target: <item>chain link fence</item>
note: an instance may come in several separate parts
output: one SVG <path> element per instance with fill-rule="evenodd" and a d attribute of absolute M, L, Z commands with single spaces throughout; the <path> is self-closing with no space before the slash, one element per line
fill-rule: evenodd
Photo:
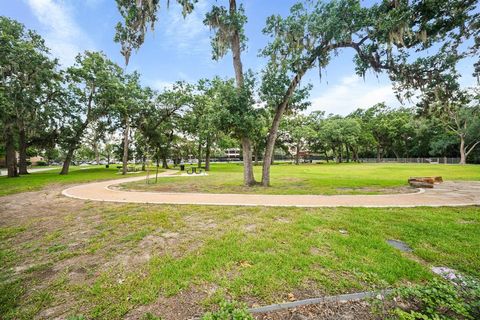
<path fill-rule="evenodd" d="M 377 162 L 384 163 L 418 163 L 441 164 L 457 164 L 460 162 L 460 158 L 444 157 L 430 157 L 422 158 L 383 158 L 379 160 L 376 158 L 363 158 L 359 159 L 360 162 L 369 163 L 379 163 Z"/>

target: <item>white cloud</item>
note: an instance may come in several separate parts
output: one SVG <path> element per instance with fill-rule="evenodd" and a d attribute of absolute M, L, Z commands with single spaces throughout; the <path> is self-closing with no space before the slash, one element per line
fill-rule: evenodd
<path fill-rule="evenodd" d="M 69 65 L 73 64 L 75 56 L 79 53 L 87 49 L 94 49 L 93 41 L 83 31 L 76 22 L 69 7 L 66 6 L 64 2 L 53 0 L 26 0 L 34 15 L 43 26 L 45 32 L 43 35 L 46 41 L 48 47 L 50 47 L 54 56 L 59 58 L 62 65 Z"/>
<path fill-rule="evenodd" d="M 312 105 L 309 107 L 309 111 L 323 110 L 328 114 L 333 113 L 335 114 L 346 115 L 358 108 L 367 108 L 372 106 L 377 103 L 384 102 L 388 105 L 395 107 L 401 105 L 396 97 L 390 84 L 375 84 L 363 82 L 361 78 L 356 75 L 351 75 L 342 79 L 340 84 L 325 87 L 322 93 L 311 100 Z"/>
<path fill-rule="evenodd" d="M 152 88 L 159 91 L 162 91 L 166 89 L 171 89 L 173 86 L 174 82 L 159 80 L 149 81 L 148 85 Z"/>
<path fill-rule="evenodd" d="M 95 8 L 103 2 L 105 0 L 84 0 L 86 5 L 91 8 Z"/>
<path fill-rule="evenodd" d="M 177 3 L 172 4 L 166 17 L 165 26 L 164 30 L 162 32 L 165 37 L 164 43 L 167 47 L 175 49 L 177 53 L 186 54 L 210 53 L 209 36 L 209 30 L 203 23 L 204 18 L 209 6 L 205 0 L 200 0 L 195 6 L 194 11 L 184 18 L 182 14 L 181 7 Z"/>

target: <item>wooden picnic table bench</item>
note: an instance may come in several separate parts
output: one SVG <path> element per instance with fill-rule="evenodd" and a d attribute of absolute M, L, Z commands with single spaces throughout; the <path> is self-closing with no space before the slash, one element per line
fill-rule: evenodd
<path fill-rule="evenodd" d="M 200 174 L 204 171 L 201 168 L 193 167 L 187 169 L 187 174 Z"/>

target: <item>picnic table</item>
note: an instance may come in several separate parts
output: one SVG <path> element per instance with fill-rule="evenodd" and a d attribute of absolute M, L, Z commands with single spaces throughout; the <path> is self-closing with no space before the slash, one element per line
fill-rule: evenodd
<path fill-rule="evenodd" d="M 202 174 L 203 172 L 204 171 L 200 168 L 195 167 L 191 167 L 187 169 L 187 174 Z"/>
<path fill-rule="evenodd" d="M 128 165 L 127 168 L 127 172 L 135 172 L 139 171 L 137 167 L 134 165 Z M 118 172 L 122 172 L 123 170 L 123 166 L 121 165 L 119 165 L 117 166 Z"/>

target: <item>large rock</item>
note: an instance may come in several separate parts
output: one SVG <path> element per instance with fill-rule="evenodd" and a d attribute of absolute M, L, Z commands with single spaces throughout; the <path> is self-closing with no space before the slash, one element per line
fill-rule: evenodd
<path fill-rule="evenodd" d="M 443 182 L 443 180 L 441 176 L 438 176 L 434 177 L 411 177 L 408 179 L 408 183 L 413 187 L 420 188 L 433 188 L 435 183 L 439 183 Z"/>
<path fill-rule="evenodd" d="M 434 186 L 434 184 L 433 183 L 418 181 L 413 180 L 409 180 L 409 183 L 411 187 L 418 188 L 433 188 Z"/>

